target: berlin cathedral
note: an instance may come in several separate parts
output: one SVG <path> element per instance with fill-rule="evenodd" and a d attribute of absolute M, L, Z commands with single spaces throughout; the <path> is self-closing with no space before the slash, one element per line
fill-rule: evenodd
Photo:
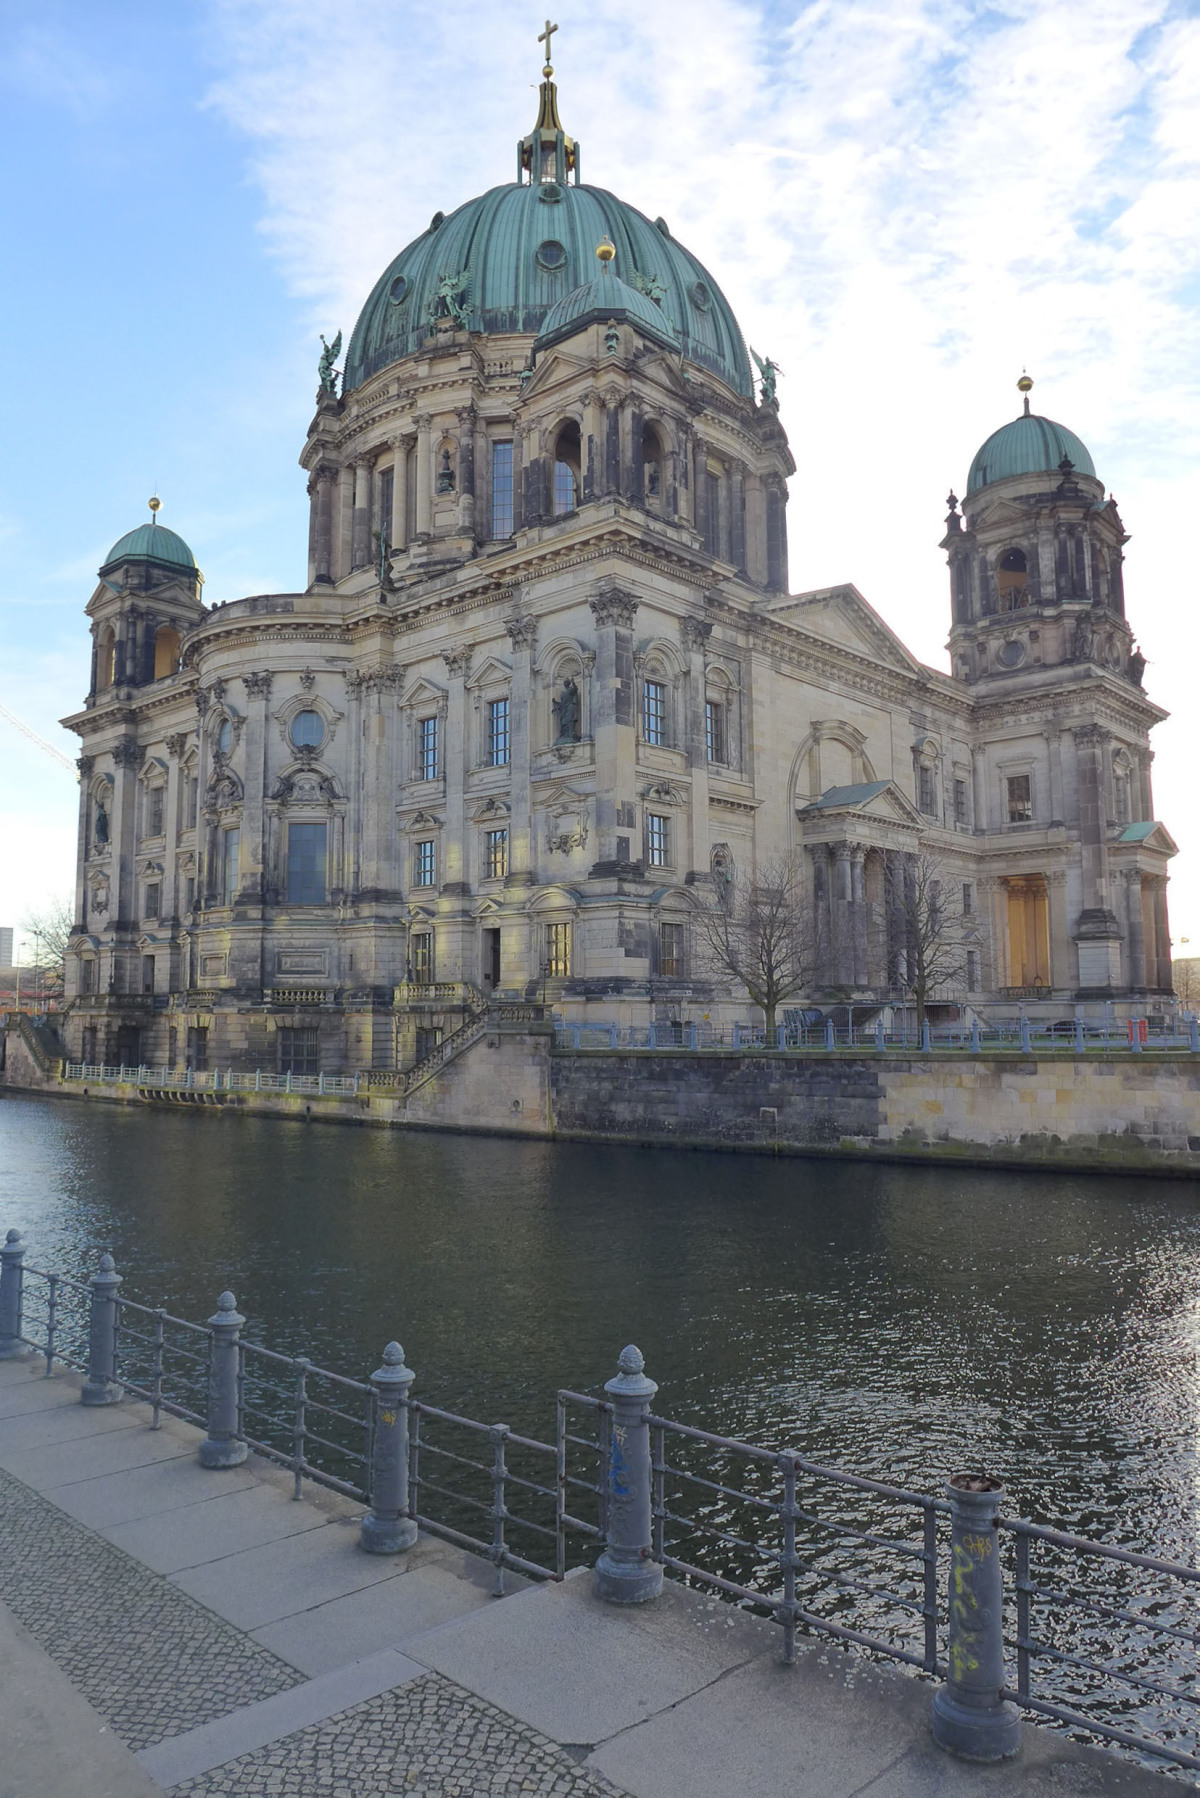
<path fill-rule="evenodd" d="M 114 543 L 87 607 L 94 649 L 84 708 L 64 722 L 82 738 L 76 920 L 68 951 L 67 1051 L 81 1062 L 330 1072 L 406 1068 L 489 1000 L 538 999 L 567 1022 L 751 1021 L 761 1014 L 697 953 L 696 895 L 786 862 L 828 951 L 801 1005 L 893 1015 L 906 1005 L 903 946 L 889 940 L 889 895 L 921 858 L 934 858 L 962 931 L 961 965 L 935 996 L 942 1017 L 1141 1017 L 1171 1003 L 1165 868 L 1175 846 L 1153 814 L 1149 730 L 1165 714 L 1147 696 L 1123 601 L 1123 524 L 1082 440 L 1029 405 L 985 439 L 942 526 L 950 589 L 949 673 L 919 664 L 853 586 L 792 591 L 787 530 L 789 455 L 770 361 L 754 361 L 719 285 L 669 228 L 581 178 L 581 148 L 562 128 L 552 66 L 545 65 L 535 128 L 518 144 L 514 179 L 433 219 L 381 274 L 341 356 L 340 334 L 322 355 L 316 408 L 301 455 L 310 501 L 307 587 L 206 605 L 192 548 L 155 516 Z"/>

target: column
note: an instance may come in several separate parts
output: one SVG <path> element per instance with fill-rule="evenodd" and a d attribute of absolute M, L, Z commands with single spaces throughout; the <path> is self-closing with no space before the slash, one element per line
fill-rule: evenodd
<path fill-rule="evenodd" d="M 1155 877 L 1152 883 L 1152 900 L 1156 942 L 1157 987 L 1161 991 L 1171 991 L 1172 982 L 1170 944 L 1165 877 Z"/>
<path fill-rule="evenodd" d="M 336 490 L 337 470 L 332 464 L 323 463 L 318 466 L 314 476 L 316 487 L 316 518 L 314 534 L 314 571 L 312 577 L 313 584 L 327 584 L 333 579 L 334 524 L 334 506 Z"/>
<path fill-rule="evenodd" d="M 475 479 L 475 413 L 472 407 L 457 410 L 456 416 L 458 427 L 458 463 L 457 474 L 459 501 L 460 528 L 464 534 L 473 535 L 475 528 L 476 502 Z"/>
<path fill-rule="evenodd" d="M 415 452 L 417 459 L 416 492 L 416 516 L 413 536 L 419 539 L 427 538 L 431 530 L 431 418 L 426 415 L 416 419 L 417 437 Z"/>
<path fill-rule="evenodd" d="M 94 928 L 88 913 L 86 875 L 86 866 L 91 834 L 91 814 L 92 798 L 90 782 L 94 771 L 94 758 L 82 753 L 77 762 L 80 779 L 79 809 L 77 827 L 76 883 L 73 922 L 86 928 Z"/>
<path fill-rule="evenodd" d="M 835 952 L 836 983 L 840 985 L 854 984 L 854 964 L 851 897 L 851 845 L 843 840 L 833 845 L 833 887 L 832 896 L 833 936 Z"/>
<path fill-rule="evenodd" d="M 1126 918 L 1127 938 L 1125 984 L 1131 990 L 1143 990 L 1146 985 L 1146 964 L 1141 871 L 1126 870 L 1124 877 L 1126 888 Z"/>
<path fill-rule="evenodd" d="M 187 746 L 187 733 L 179 732 L 166 737 L 166 746 L 171 764 L 168 777 L 164 815 L 164 835 L 165 845 L 163 887 L 161 902 L 163 918 L 177 922 L 181 911 L 177 869 L 178 843 L 184 799 L 181 761 Z"/>
<path fill-rule="evenodd" d="M 824 984 L 831 984 L 833 979 L 833 934 L 830 886 L 830 850 L 828 844 L 820 843 L 811 846 L 809 852 L 813 867 L 813 897 L 817 936 L 817 949 L 820 981 Z"/>
<path fill-rule="evenodd" d="M 242 677 L 247 705 L 244 752 L 244 788 L 240 843 L 239 896 L 252 903 L 261 904 L 265 896 L 264 819 L 263 801 L 267 786 L 267 711 L 272 679 L 271 672 L 250 673 Z"/>
<path fill-rule="evenodd" d="M 590 873 L 595 877 L 615 877 L 639 858 L 640 844 L 637 839 L 636 778 L 635 684 L 632 629 L 638 606 L 635 597 L 615 586 L 607 586 L 588 602 L 596 624 L 595 696 L 593 713 L 596 761 L 596 809 L 599 856 Z"/>
<path fill-rule="evenodd" d="M 867 985 L 867 947 L 865 873 L 866 845 L 855 844 L 851 848 L 850 874 L 851 878 L 851 942 L 853 962 L 853 982 L 856 987 Z"/>
<path fill-rule="evenodd" d="M 989 791 L 987 779 L 987 759 L 986 752 L 980 748 L 972 751 L 973 819 L 975 830 L 980 831 L 988 831 L 991 827 L 991 795 Z"/>
<path fill-rule="evenodd" d="M 308 586 L 312 586 L 317 575 L 318 561 L 320 480 L 315 472 L 309 476 L 306 489 L 310 502 L 310 509 L 308 543 Z"/>
<path fill-rule="evenodd" d="M 1063 782 L 1062 755 L 1062 731 L 1046 733 L 1048 756 L 1050 791 L 1050 823 L 1060 825 L 1065 822 L 1066 813 Z"/>
<path fill-rule="evenodd" d="M 392 516 L 389 522 L 389 538 L 393 551 L 403 550 L 408 544 L 409 522 L 407 518 L 407 467 L 408 439 L 399 435 L 391 439 L 394 460 L 393 473 Z"/>
<path fill-rule="evenodd" d="M 112 752 L 114 779 L 113 807 L 110 828 L 111 852 L 109 902 L 109 917 L 114 936 L 125 935 L 136 929 L 138 914 L 138 898 L 135 889 L 135 867 L 138 770 L 144 757 L 144 750 L 132 739 L 123 739 L 115 745 Z M 118 976 L 117 986 L 120 991 L 123 984 Z"/>
<path fill-rule="evenodd" d="M 602 453 L 604 425 L 604 410 L 600 394 L 595 390 L 590 390 L 584 398 L 582 457 L 582 503 L 587 504 L 601 497 L 603 490 L 603 476 Z"/>
<path fill-rule="evenodd" d="M 730 546 L 730 559 L 739 573 L 745 575 L 747 570 L 745 468 L 737 463 L 733 468 L 729 484 L 730 526 L 729 540 Z"/>
<path fill-rule="evenodd" d="M 536 642 L 537 622 L 535 618 L 514 616 L 505 621 L 513 653 L 510 707 L 510 771 L 509 870 L 505 886 L 514 887 L 534 884 L 536 860 L 531 807 L 531 754 L 532 658 Z"/>
<path fill-rule="evenodd" d="M 688 691 L 689 711 L 686 737 L 691 779 L 691 834 L 690 865 L 697 877 L 706 876 L 709 870 L 710 841 L 709 808 L 709 772 L 706 723 L 706 663 L 705 648 L 713 626 L 703 619 L 685 618 L 682 624 L 682 635 L 688 658 Z M 733 720 L 727 719 L 727 726 L 732 730 Z"/>
<path fill-rule="evenodd" d="M 357 476 L 355 467 L 348 466 L 339 471 L 335 507 L 335 530 L 333 576 L 335 580 L 341 579 L 354 568 L 353 548 L 353 527 L 355 488 Z"/>
<path fill-rule="evenodd" d="M 211 696 L 204 690 L 198 690 L 195 696 L 197 715 L 197 820 L 194 836 L 196 860 L 196 908 L 202 911 L 210 902 L 209 896 L 213 874 L 210 847 L 210 836 L 205 815 L 210 752 L 207 734 L 204 727 Z"/>
<path fill-rule="evenodd" d="M 446 736 L 443 752 L 445 772 L 446 818 L 442 844 L 443 866 L 440 872 L 440 888 L 444 895 L 462 896 L 470 890 L 466 881 L 465 842 L 465 779 L 471 756 L 466 711 L 465 681 L 470 665 L 472 645 L 461 645 L 442 652 L 449 679 Z"/>
<path fill-rule="evenodd" d="M 1083 899 L 1084 910 L 1107 910 L 1109 905 L 1107 840 L 1103 800 L 1102 757 L 1108 734 L 1101 726 L 1089 725 L 1075 729 L 1072 733 L 1076 748 L 1079 829 L 1082 849 Z"/>
<path fill-rule="evenodd" d="M 356 570 L 371 563 L 370 525 L 371 505 L 371 464 L 363 457 L 354 464 L 354 480 L 351 555 L 351 568 Z"/>

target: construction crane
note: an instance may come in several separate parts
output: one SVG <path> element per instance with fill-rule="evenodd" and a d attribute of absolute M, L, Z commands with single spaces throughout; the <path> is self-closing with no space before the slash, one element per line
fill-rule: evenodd
<path fill-rule="evenodd" d="M 80 777 L 77 767 L 66 755 L 42 738 L 2 703 L 0 703 L 0 715 L 63 767 L 72 773 L 77 781 Z"/>

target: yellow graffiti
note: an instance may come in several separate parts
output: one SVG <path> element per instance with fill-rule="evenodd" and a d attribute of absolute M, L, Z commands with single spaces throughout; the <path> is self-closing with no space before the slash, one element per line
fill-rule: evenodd
<path fill-rule="evenodd" d="M 397 1420 L 397 1411 L 380 1411 L 380 1420 L 382 1424 L 389 1427 L 394 1426 Z"/>
<path fill-rule="evenodd" d="M 969 1674 L 979 1670 L 979 1661 L 960 1643 L 952 1642 L 949 1651 L 950 1674 L 953 1679 L 962 1680 Z"/>
<path fill-rule="evenodd" d="M 957 1596 L 966 1598 L 972 1608 L 976 1608 L 977 1601 L 966 1583 L 966 1576 L 975 1570 L 975 1563 L 964 1544 L 956 1543 L 953 1548 L 952 1589 Z"/>
<path fill-rule="evenodd" d="M 981 1536 L 963 1536 L 962 1545 L 968 1554 L 975 1556 L 978 1560 L 987 1560 L 993 1553 L 993 1542 L 991 1537 Z"/>

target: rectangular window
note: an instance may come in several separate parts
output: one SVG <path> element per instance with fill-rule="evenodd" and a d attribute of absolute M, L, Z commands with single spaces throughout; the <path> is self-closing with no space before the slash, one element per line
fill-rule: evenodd
<path fill-rule="evenodd" d="M 974 887 L 972 882 L 963 882 L 962 887 L 962 910 L 965 916 L 973 914 L 975 909 L 974 898 Z"/>
<path fill-rule="evenodd" d="M 488 763 L 492 766 L 503 766 L 508 764 L 510 759 L 510 700 L 506 697 L 489 702 L 487 719 L 488 737 Z"/>
<path fill-rule="evenodd" d="M 962 825 L 969 824 L 967 781 L 956 777 L 954 781 L 954 803 L 955 823 Z"/>
<path fill-rule="evenodd" d="M 198 813 L 198 778 L 194 775 L 188 777 L 185 813 L 185 828 L 192 829 L 196 828 Z"/>
<path fill-rule="evenodd" d="M 485 877 L 491 879 L 507 878 L 508 868 L 508 829 L 497 829 L 486 832 L 485 855 Z"/>
<path fill-rule="evenodd" d="M 232 906 L 238 889 L 240 850 L 240 831 L 236 827 L 223 830 L 221 836 L 220 870 L 221 874 L 220 887 L 221 903 L 226 906 Z"/>
<path fill-rule="evenodd" d="M 545 967 L 547 975 L 552 978 L 564 978 L 570 975 L 571 945 L 571 926 L 569 922 L 549 923 L 546 927 L 546 956 Z"/>
<path fill-rule="evenodd" d="M 147 955 L 142 958 L 142 994 L 153 994 L 155 990 L 155 959 L 153 955 Z"/>
<path fill-rule="evenodd" d="M 435 840 L 422 840 L 415 843 L 413 880 L 415 886 L 432 887 L 436 880 L 436 847 Z"/>
<path fill-rule="evenodd" d="M 146 818 L 145 835 L 152 837 L 162 836 L 164 824 L 164 787 L 154 786 L 146 790 Z"/>
<path fill-rule="evenodd" d="M 969 992 L 979 991 L 979 951 L 971 949 L 967 951 L 966 957 L 967 969 L 967 986 Z"/>
<path fill-rule="evenodd" d="M 184 887 L 185 898 L 184 907 L 186 913 L 191 913 L 195 903 L 195 875 L 189 875 L 185 878 Z"/>
<path fill-rule="evenodd" d="M 295 905 L 322 905 L 326 903 L 327 824 L 323 823 L 289 824 L 287 847 L 287 903 Z"/>
<path fill-rule="evenodd" d="M 84 994 L 92 994 L 95 990 L 95 976 L 96 964 L 94 959 L 85 959 L 80 964 L 79 991 Z"/>
<path fill-rule="evenodd" d="M 385 534 L 389 548 L 394 547 L 392 537 L 395 473 L 394 468 L 389 466 L 380 473 L 378 488 L 378 513 L 375 529 Z"/>
<path fill-rule="evenodd" d="M 716 557 L 721 554 L 722 535 L 721 528 L 721 480 L 719 474 L 708 468 L 705 475 L 705 548 L 710 555 Z"/>
<path fill-rule="evenodd" d="M 682 924 L 664 924 L 660 925 L 659 938 L 659 973 L 664 978 L 678 978 L 684 975 L 684 928 Z"/>
<path fill-rule="evenodd" d="M 669 861 L 669 820 L 665 815 L 647 814 L 647 853 L 649 865 L 655 867 L 666 867 Z"/>
<path fill-rule="evenodd" d="M 439 742 L 438 717 L 434 716 L 420 719 L 419 726 L 418 777 L 423 780 L 433 780 L 438 778 L 439 770 Z"/>
<path fill-rule="evenodd" d="M 319 1073 L 319 1031 L 313 1027 L 299 1028 L 280 1028 L 277 1033 L 279 1073 L 298 1075 L 314 1075 Z"/>
<path fill-rule="evenodd" d="M 1032 805 L 1031 776 L 1027 774 L 1008 777 L 1006 784 L 1008 822 L 1013 823 L 1031 821 L 1033 816 Z"/>
<path fill-rule="evenodd" d="M 643 735 L 646 743 L 660 746 L 666 743 L 666 688 L 664 683 L 647 679 L 643 687 Z"/>
<path fill-rule="evenodd" d="M 428 985 L 432 983 L 434 962 L 433 948 L 434 940 L 431 932 L 415 932 L 410 937 L 410 980 L 415 985 Z"/>
<path fill-rule="evenodd" d="M 707 760 L 711 763 L 725 763 L 727 759 L 726 750 L 725 707 L 718 702 L 706 701 L 705 712 L 706 748 Z"/>
<path fill-rule="evenodd" d="M 923 764 L 918 769 L 918 808 L 926 815 L 937 816 L 935 773 L 934 769 Z"/>
<path fill-rule="evenodd" d="M 161 887 L 158 880 L 146 883 L 143 916 L 147 920 L 158 918 L 160 909 L 160 897 Z"/>
<path fill-rule="evenodd" d="M 208 1061 L 208 1029 L 204 1027 L 189 1027 L 187 1033 L 186 1066 L 197 1072 L 207 1071 Z"/>
<path fill-rule="evenodd" d="M 491 485 L 492 512 L 491 533 L 492 539 L 506 539 L 512 535 L 514 523 L 513 494 L 513 444 L 509 442 L 496 442 L 492 444 Z"/>

